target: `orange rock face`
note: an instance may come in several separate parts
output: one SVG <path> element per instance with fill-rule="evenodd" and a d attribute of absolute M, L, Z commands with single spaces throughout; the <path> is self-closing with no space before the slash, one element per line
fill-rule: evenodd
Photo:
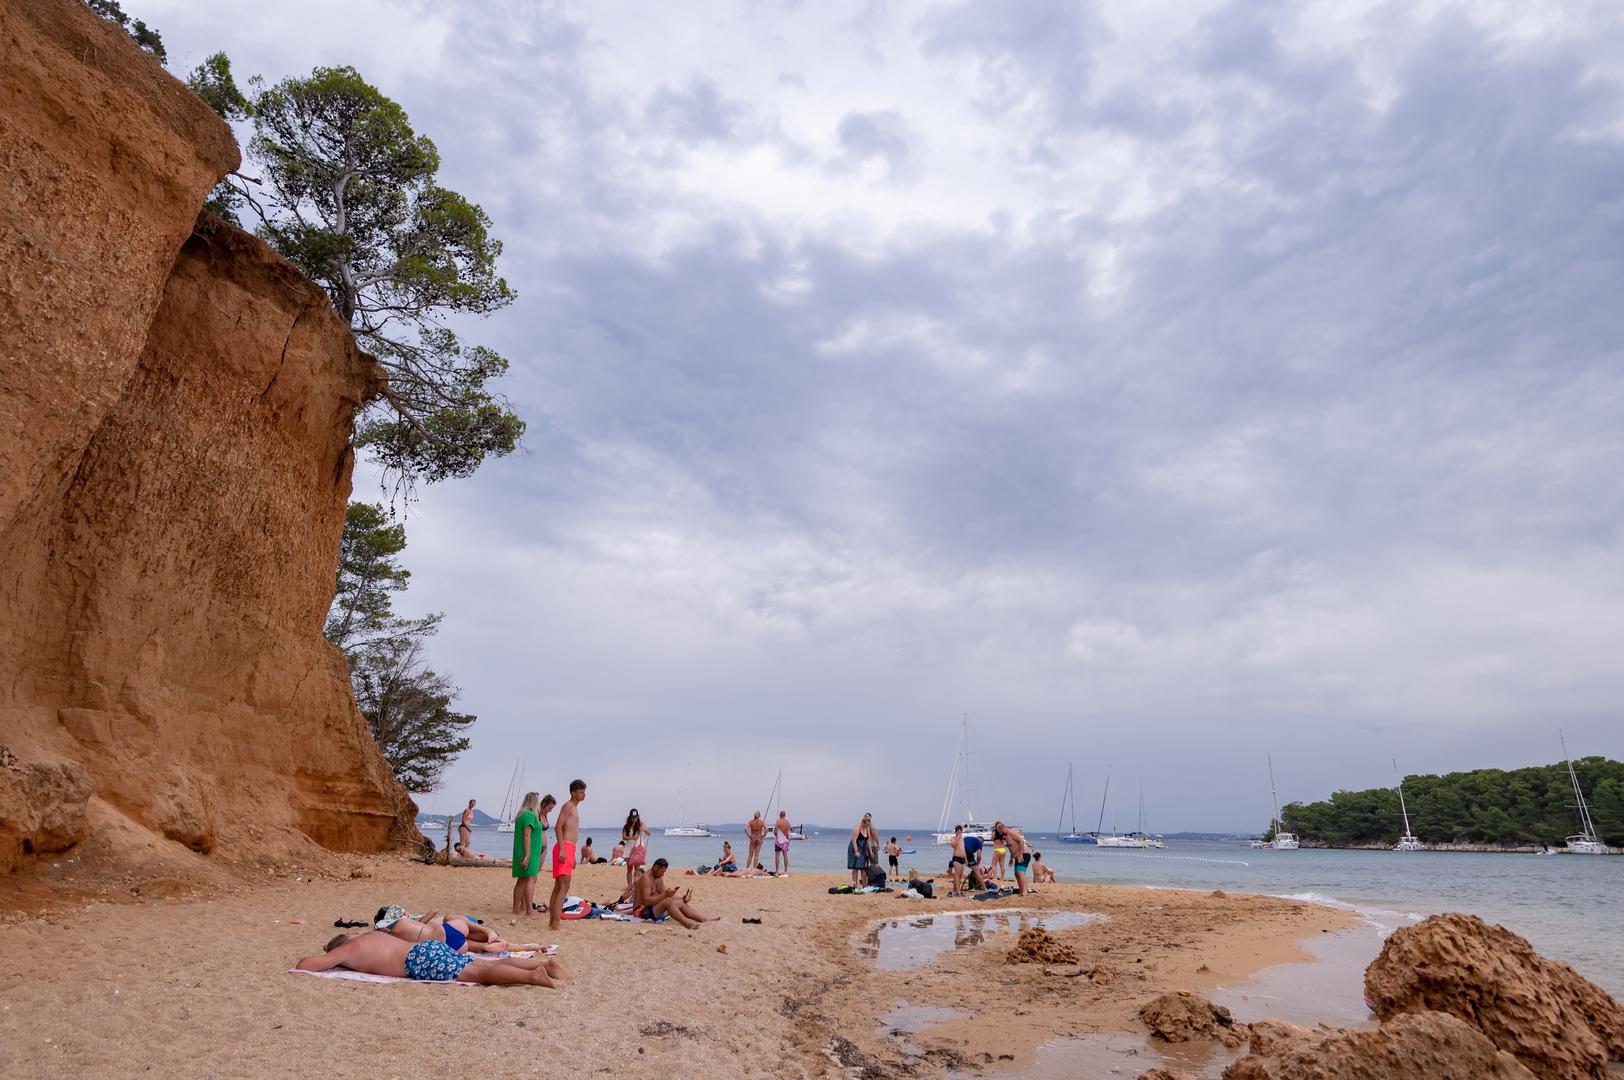
<path fill-rule="evenodd" d="M 1224 1080 L 1533 1080 L 1533 1074 L 1510 1055 L 1497 1049 L 1482 1033 L 1453 1017 L 1432 1011 L 1401 1016 L 1370 1030 L 1306 1029 L 1272 1019 L 1252 1024 L 1251 1053 L 1225 1068 Z"/>
<path fill-rule="evenodd" d="M 1559 1080 L 1608 1077 L 1608 1062 L 1624 1059 L 1624 1009 L 1605 992 L 1564 964 L 1538 956 L 1526 940 L 1501 926 L 1490 926 L 1473 915 L 1445 914 L 1393 933 L 1365 974 L 1366 993 L 1379 1018 L 1432 1010 L 1453 1015 L 1480 1029 L 1498 1048 L 1511 1053 L 1537 1077 Z"/>
<path fill-rule="evenodd" d="M 411 803 L 377 752 L 354 705 L 342 659 L 321 637 L 350 486 L 352 417 L 380 379 L 320 290 L 249 234 L 197 214 L 210 187 L 239 160 L 227 126 L 121 33 L 73 0 L 0 0 L 0 317 L 0 799 L 0 873 L 76 848 L 201 865 L 201 855 L 279 858 L 317 845 L 371 851 L 413 836 Z"/>

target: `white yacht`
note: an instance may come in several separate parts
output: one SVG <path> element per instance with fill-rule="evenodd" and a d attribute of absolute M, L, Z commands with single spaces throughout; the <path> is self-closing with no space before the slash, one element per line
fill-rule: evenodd
<path fill-rule="evenodd" d="M 1293 833 L 1281 831 L 1281 822 L 1279 816 L 1275 779 L 1272 767 L 1272 756 L 1267 756 L 1270 776 L 1273 838 L 1265 846 L 1277 851 L 1298 850 L 1300 846 L 1299 841 Z"/>
<path fill-rule="evenodd" d="M 1582 831 L 1577 834 L 1566 837 L 1566 853 L 1589 855 L 1611 855 L 1611 849 L 1598 836 L 1572 762 L 1565 745 L 1565 737 L 1559 732 L 1565 759 L 1574 793 Z"/>
<path fill-rule="evenodd" d="M 690 837 L 701 838 L 717 836 L 709 828 L 708 823 L 688 821 L 686 799 L 690 781 L 691 765 L 685 765 L 682 783 L 678 793 L 678 819 L 682 824 L 664 828 L 663 835 L 671 837 Z"/>
<path fill-rule="evenodd" d="M 678 826 L 666 827 L 663 831 L 663 835 L 670 837 L 693 837 L 700 838 L 711 837 L 719 835 L 711 832 L 707 823 L 694 823 Z"/>
<path fill-rule="evenodd" d="M 1395 775 L 1397 791 L 1400 803 L 1404 826 L 1404 832 L 1392 849 L 1396 852 L 1426 851 L 1425 844 L 1412 834 L 1402 789 L 1402 778 L 1398 772 L 1395 758 L 1393 764 Z"/>

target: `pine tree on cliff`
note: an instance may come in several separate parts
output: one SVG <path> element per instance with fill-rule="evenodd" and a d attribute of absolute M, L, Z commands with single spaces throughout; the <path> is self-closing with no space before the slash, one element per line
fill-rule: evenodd
<path fill-rule="evenodd" d="M 133 19 L 123 11 L 118 0 L 85 0 L 86 5 L 95 13 L 119 26 L 143 49 L 152 55 L 162 64 L 167 64 L 167 54 L 159 33 L 139 19 Z"/>
<path fill-rule="evenodd" d="M 451 707 L 459 692 L 449 679 L 436 673 L 427 664 L 422 643 L 438 629 L 439 613 L 412 620 L 395 614 L 392 599 L 407 588 L 411 574 L 397 559 L 406 546 L 405 526 L 392 521 L 381 505 L 354 502 L 348 509 L 341 546 L 334 602 L 324 631 L 329 640 L 345 653 L 356 701 L 374 738 L 397 778 L 411 790 L 434 788 L 441 772 L 471 744 L 464 733 L 477 717 L 456 712 Z"/>
<path fill-rule="evenodd" d="M 464 344 L 446 322 L 449 317 L 483 316 L 513 303 L 514 294 L 494 267 L 503 245 L 490 234 L 490 220 L 480 207 L 435 182 L 441 160 L 432 141 L 414 132 L 404 110 L 349 67 L 317 68 L 308 79 L 284 79 L 256 96 L 249 154 L 263 174 L 266 207 L 259 234 L 326 289 L 336 309 L 389 373 L 383 412 L 362 417 L 356 441 L 406 483 L 469 476 L 488 455 L 502 456 L 515 448 L 525 425 L 488 386 L 508 369 L 508 361 L 488 347 Z"/>
<path fill-rule="evenodd" d="M 526 426 L 491 385 L 508 369 L 508 361 L 489 347 L 464 343 L 447 320 L 485 316 L 512 303 L 516 296 L 494 267 L 503 245 L 490 233 L 491 221 L 479 206 L 435 182 L 441 159 L 432 140 L 415 133 L 404 110 L 349 67 L 316 68 L 308 78 L 289 78 L 249 95 L 236 86 L 227 56 L 215 53 L 190 74 L 188 85 L 228 121 L 251 121 L 254 133 L 246 149 L 257 177 L 234 175 L 215 191 L 208 206 L 235 221 L 243 213 L 255 218 L 258 234 L 326 290 L 336 310 L 387 371 L 384 396 L 359 417 L 356 442 L 404 486 L 471 475 L 484 460 L 514 451 Z"/>

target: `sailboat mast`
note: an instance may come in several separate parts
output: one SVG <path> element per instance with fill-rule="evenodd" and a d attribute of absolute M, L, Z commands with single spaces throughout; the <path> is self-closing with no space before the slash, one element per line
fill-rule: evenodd
<path fill-rule="evenodd" d="M 1272 817 L 1271 822 L 1273 831 L 1277 834 L 1280 830 L 1276 787 L 1275 778 L 1272 767 L 1272 755 L 1267 755 L 1271 789 L 1271 807 Z"/>
<path fill-rule="evenodd" d="M 1109 792 L 1111 767 L 1108 763 L 1107 775 L 1104 788 L 1096 831 L 1096 835 L 1103 829 L 1103 817 Z"/>
<path fill-rule="evenodd" d="M 943 805 L 939 819 L 938 834 L 945 834 L 948 830 L 952 801 L 956 790 L 959 771 L 964 749 L 964 734 L 961 732 L 961 738 L 956 748 Z"/>
<path fill-rule="evenodd" d="M 967 712 L 963 716 L 964 778 L 964 802 L 965 818 L 968 823 L 976 821 L 973 809 L 974 798 L 973 777 L 973 772 L 970 761 L 971 752 L 969 738 Z"/>
<path fill-rule="evenodd" d="M 1565 735 L 1559 730 L 1559 735 L 1572 786 L 1575 794 L 1580 817 L 1581 828 L 1585 839 L 1595 839 L 1595 830 L 1576 773 L 1573 763 L 1565 744 Z"/>
<path fill-rule="evenodd" d="M 1407 814 L 1402 788 L 1402 778 L 1397 769 L 1395 757 L 1393 764 L 1397 790 L 1401 806 L 1401 815 L 1403 816 L 1404 828 L 1404 835 L 1408 837 L 1411 833 L 1411 829 Z"/>

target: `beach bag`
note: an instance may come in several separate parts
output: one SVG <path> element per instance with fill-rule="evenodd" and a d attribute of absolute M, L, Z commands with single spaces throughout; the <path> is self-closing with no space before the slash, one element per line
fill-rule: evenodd
<path fill-rule="evenodd" d="M 910 887 L 924 898 L 929 899 L 933 899 L 933 881 L 922 881 L 917 879 L 909 882 Z"/>
<path fill-rule="evenodd" d="M 868 880 L 868 884 L 872 887 L 885 887 L 887 880 L 886 872 L 876 867 L 872 867 L 867 870 Z"/>
<path fill-rule="evenodd" d="M 647 850 L 646 844 L 640 842 L 633 845 L 628 852 L 626 859 L 627 864 L 635 867 L 645 865 Z"/>

